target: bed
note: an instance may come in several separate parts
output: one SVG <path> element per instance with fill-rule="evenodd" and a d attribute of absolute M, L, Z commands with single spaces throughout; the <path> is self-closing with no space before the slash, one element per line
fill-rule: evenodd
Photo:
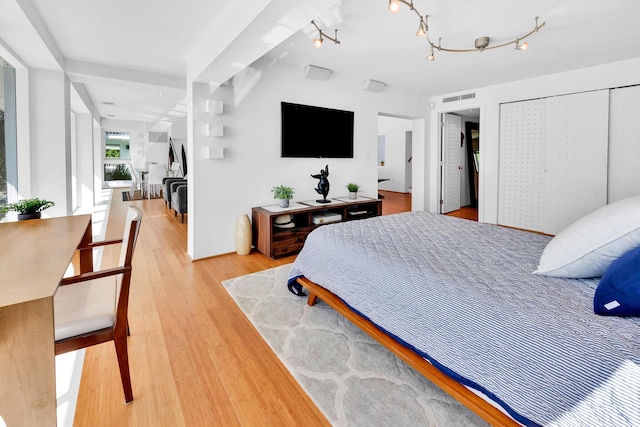
<path fill-rule="evenodd" d="M 594 313 L 594 294 L 599 284 L 598 278 L 564 278 L 532 273 L 540 268 L 541 256 L 553 238 L 548 236 L 424 212 L 410 212 L 322 226 L 310 233 L 302 250 L 292 265 L 288 284 L 294 292 L 300 285 L 306 288 L 311 306 L 319 298 L 333 307 L 450 394 L 493 425 L 606 426 L 640 425 L 640 321 L 638 317 L 605 316 Z"/>

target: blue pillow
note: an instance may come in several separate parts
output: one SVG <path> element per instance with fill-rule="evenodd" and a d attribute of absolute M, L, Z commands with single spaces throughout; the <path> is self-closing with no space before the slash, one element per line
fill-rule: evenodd
<path fill-rule="evenodd" d="M 627 252 L 616 260 L 606 269 L 601 278 L 594 297 L 594 310 L 596 314 L 619 316 L 640 316 L 640 246 Z"/>

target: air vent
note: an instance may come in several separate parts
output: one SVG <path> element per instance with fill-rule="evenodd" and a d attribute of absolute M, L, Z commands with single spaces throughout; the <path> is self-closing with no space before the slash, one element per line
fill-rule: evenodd
<path fill-rule="evenodd" d="M 149 130 L 148 135 L 149 142 L 169 142 L 168 133 L 164 132 L 158 132 L 150 131 Z"/>
<path fill-rule="evenodd" d="M 445 98 L 443 99 L 443 103 L 453 102 L 461 100 L 470 99 L 475 98 L 475 93 L 471 93 L 467 94 Z"/>

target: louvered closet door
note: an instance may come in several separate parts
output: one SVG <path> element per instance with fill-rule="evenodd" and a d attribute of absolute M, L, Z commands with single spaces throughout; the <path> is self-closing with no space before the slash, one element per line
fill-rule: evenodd
<path fill-rule="evenodd" d="M 556 234 L 576 219 L 606 204 L 607 164 L 608 91 L 595 91 L 501 105 L 499 193 L 498 223 L 504 225 L 552 234 Z"/>
<path fill-rule="evenodd" d="M 640 196 L 640 133 L 639 129 L 640 117 L 640 86 L 622 88 L 610 90 L 610 115 L 609 138 L 609 168 L 608 199 L 609 203 L 633 196 Z"/>
<path fill-rule="evenodd" d="M 539 231 L 543 229 L 543 215 L 545 122 L 546 118 L 544 99 L 533 100 L 502 104 L 500 108 L 500 135 L 499 200 L 498 223 L 506 226 Z"/>
<path fill-rule="evenodd" d="M 442 196 L 443 200 L 442 209 L 442 214 L 458 210 L 461 208 L 460 197 L 460 152 L 461 130 L 461 117 L 453 114 L 445 114 L 443 118 L 444 123 L 443 130 L 442 159 L 443 157 L 442 182 Z"/>

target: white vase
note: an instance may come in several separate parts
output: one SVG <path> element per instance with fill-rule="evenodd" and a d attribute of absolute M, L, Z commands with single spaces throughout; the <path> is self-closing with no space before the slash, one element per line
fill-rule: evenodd
<path fill-rule="evenodd" d="M 349 192 L 349 199 L 357 199 L 357 192 Z"/>
<path fill-rule="evenodd" d="M 251 252 L 252 240 L 252 230 L 250 221 L 248 215 L 245 214 L 238 217 L 236 221 L 235 228 L 235 239 L 236 251 L 238 255 L 247 255 Z"/>
<path fill-rule="evenodd" d="M 280 199 L 279 201 L 279 205 L 281 208 L 285 208 L 289 207 L 289 199 Z"/>

